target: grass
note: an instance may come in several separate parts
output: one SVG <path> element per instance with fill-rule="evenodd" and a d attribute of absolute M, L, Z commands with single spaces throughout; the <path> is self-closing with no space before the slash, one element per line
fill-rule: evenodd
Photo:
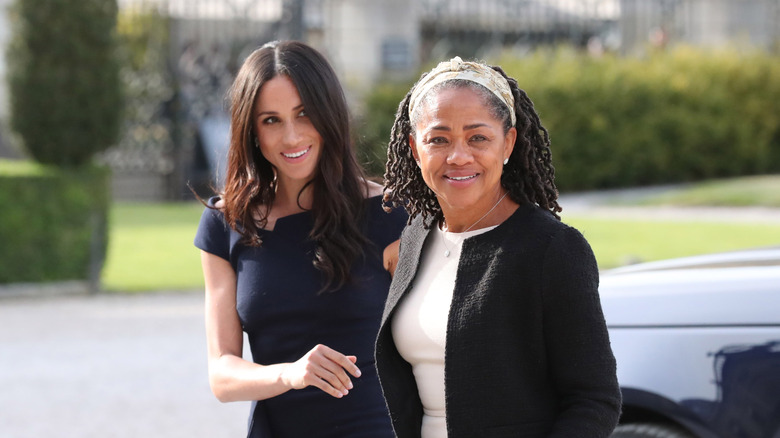
<path fill-rule="evenodd" d="M 203 282 L 201 273 L 199 250 L 192 244 L 203 207 L 200 203 L 117 203 L 111 209 L 111 229 L 107 259 L 102 278 L 104 290 L 130 292 L 156 290 L 182 290 L 200 288 Z"/>
<path fill-rule="evenodd" d="M 199 252 L 192 244 L 203 207 L 198 203 L 118 203 L 113 206 L 111 215 L 112 225 L 107 263 L 103 273 L 103 285 L 106 290 L 128 292 L 159 290 L 185 290 L 201 288 L 203 281 L 200 266 Z M 687 220 L 683 221 L 664 221 L 596 218 L 583 215 L 566 215 L 563 220 L 582 231 L 593 248 L 601 268 L 605 269 L 639 261 L 645 261 L 762 246 L 780 245 L 780 224 L 737 223 Z M 780 207 L 780 176 L 764 176 L 715 181 L 685 186 L 639 202 L 646 204 L 702 205 L 756 205 Z"/>
<path fill-rule="evenodd" d="M 6 177 L 28 175 L 38 175 L 46 173 L 43 165 L 27 160 L 13 160 L 0 158 L 0 174 Z"/>
<path fill-rule="evenodd" d="M 580 230 L 591 244 L 601 269 L 606 269 L 632 263 L 747 248 L 780 245 L 780 224 L 730 223 L 687 221 L 664 221 L 590 218 L 577 215 L 563 218 L 569 224 Z"/>
<path fill-rule="evenodd" d="M 677 189 L 670 190 L 657 195 L 648 197 L 639 202 L 644 205 L 670 205 L 693 206 L 749 206 L 780 207 L 780 175 L 763 175 L 720 180 L 714 180 L 693 184 Z"/>

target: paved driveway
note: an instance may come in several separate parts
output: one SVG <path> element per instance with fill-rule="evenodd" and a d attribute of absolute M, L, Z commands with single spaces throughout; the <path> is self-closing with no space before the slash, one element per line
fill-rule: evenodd
<path fill-rule="evenodd" d="M 621 218 L 643 220 L 658 220 L 710 222 L 731 222 L 764 223 L 776 224 L 780 222 L 780 208 L 774 207 L 736 207 L 718 206 L 714 207 L 700 206 L 685 207 L 677 206 L 658 205 L 642 206 L 635 203 L 649 197 L 662 194 L 679 186 L 653 186 L 655 187 L 622 189 L 566 194 L 562 194 L 558 201 L 563 208 L 562 217 L 565 222 L 568 214 L 601 218 Z"/>
<path fill-rule="evenodd" d="M 249 403 L 220 404 L 211 394 L 207 382 L 202 292 L 113 295 L 22 298 L 0 298 L 0 438 L 42 438 L 143 437 L 232 438 L 244 435 Z M 602 197 L 573 196 L 562 200 L 566 213 L 667 219 L 692 218 L 780 223 L 780 209 L 744 209 L 710 208 L 674 209 L 654 207 L 612 207 L 603 205 Z"/>
<path fill-rule="evenodd" d="M 128 295 L 75 296 L 40 298 L 0 298 L 0 437 L 7 438 L 176 437 L 199 438 L 241 437 L 245 430 L 248 403 L 221 404 L 211 394 L 207 381 L 202 292 Z"/>

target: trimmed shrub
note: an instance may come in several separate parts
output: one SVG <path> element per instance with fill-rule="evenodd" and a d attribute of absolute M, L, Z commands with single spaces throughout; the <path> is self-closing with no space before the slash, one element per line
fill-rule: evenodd
<path fill-rule="evenodd" d="M 596 58 L 568 48 L 537 52 L 525 58 L 507 57 L 489 62 L 501 66 L 510 76 L 515 77 L 533 101 L 544 125 L 550 131 L 557 186 L 566 191 L 637 186 L 692 181 L 713 178 L 780 172 L 780 58 L 762 52 L 731 49 L 711 50 L 680 47 L 672 50 L 656 52 L 642 58 L 607 56 Z M 362 137 L 374 144 L 373 156 L 382 156 L 382 170 L 389 133 L 396 107 L 408 89 L 403 87 L 380 87 L 367 100 L 369 117 L 376 123 L 363 125 Z"/>
<path fill-rule="evenodd" d="M 21 137 L 25 148 L 34 159 L 42 163 L 73 167 L 88 163 L 95 154 L 115 144 L 118 138 L 122 101 L 115 33 L 117 10 L 116 0 L 14 0 L 11 8 L 12 38 L 9 45 L 7 60 L 10 97 L 11 126 Z"/>
<path fill-rule="evenodd" d="M 735 49 L 705 50 L 682 46 L 672 50 L 655 52 L 644 58 L 593 57 L 565 49 L 538 53 L 523 59 L 506 58 L 496 61 L 528 92 L 551 136 L 558 186 L 564 190 L 576 190 L 647 185 L 776 172 L 780 169 L 780 58 L 761 52 L 741 52 Z"/>
<path fill-rule="evenodd" d="M 357 130 L 357 138 L 356 142 L 358 158 L 369 176 L 383 178 L 387 157 L 387 146 L 398 105 L 413 84 L 413 82 L 407 83 L 387 82 L 377 86 L 366 98 L 365 106 L 366 110 L 362 117 L 356 122 Z"/>
<path fill-rule="evenodd" d="M 115 144 L 118 138 L 122 103 L 115 29 L 118 10 L 116 0 L 15 0 L 11 5 L 12 36 L 7 54 L 11 126 L 20 136 L 24 147 L 33 159 L 43 164 L 0 162 L 0 202 L 5 206 L 0 216 L 0 283 L 88 280 L 93 291 L 97 289 L 107 243 L 107 212 L 109 200 L 109 171 L 92 165 L 93 155 Z"/>
<path fill-rule="evenodd" d="M 106 253 L 109 198 L 108 181 L 109 174 L 106 169 L 91 166 L 82 168 L 77 172 L 29 162 L 0 160 L 0 205 L 4 206 L 0 211 L 0 284 L 7 283 L 82 280 L 96 282 Z"/>

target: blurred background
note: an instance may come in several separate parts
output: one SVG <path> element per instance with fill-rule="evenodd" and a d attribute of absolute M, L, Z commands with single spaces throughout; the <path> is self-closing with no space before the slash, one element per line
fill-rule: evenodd
<path fill-rule="evenodd" d="M 202 208 L 193 195 L 209 196 L 223 180 L 228 133 L 225 93 L 246 54 L 271 39 L 302 39 L 322 51 L 334 66 L 348 93 L 359 157 L 372 177 L 382 180 L 387 141 L 397 105 L 422 72 L 455 55 L 499 65 L 528 92 L 550 134 L 564 220 L 584 231 L 603 269 L 644 261 L 750 247 L 780 245 L 780 0 L 94 0 L 0 0 L 0 181 L 0 388 L 0 437 L 61 436 L 234 436 L 243 430 L 246 405 L 219 405 L 207 390 L 202 320 L 202 281 L 198 251 L 191 245 Z M 119 339 L 133 348 L 116 346 Z"/>

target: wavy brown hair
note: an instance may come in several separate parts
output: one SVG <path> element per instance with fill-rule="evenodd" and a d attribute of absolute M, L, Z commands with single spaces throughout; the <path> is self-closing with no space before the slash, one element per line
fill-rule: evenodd
<path fill-rule="evenodd" d="M 500 67 L 490 66 L 507 80 L 514 96 L 517 136 L 514 147 L 501 177 L 501 185 L 508 191 L 510 198 L 519 204 L 534 204 L 548 211 L 559 220 L 558 213 L 562 210 L 557 201 L 558 193 L 554 180 L 555 172 L 552 164 L 549 134 L 543 126 L 530 98 L 518 85 L 516 80 L 508 76 Z M 415 135 L 416 120 L 411 120 L 409 114 L 409 100 L 415 85 L 399 104 L 388 145 L 388 159 L 384 176 L 385 193 L 384 200 L 386 211 L 403 205 L 409 215 L 409 221 L 418 214 L 422 215 L 427 228 L 443 220 L 443 213 L 434 192 L 427 186 L 413 156 L 409 140 L 409 135 Z M 418 118 L 420 113 L 427 105 L 427 101 L 440 90 L 447 88 L 468 88 L 477 92 L 492 115 L 503 124 L 505 135 L 512 126 L 508 107 L 490 91 L 481 85 L 471 81 L 455 79 L 443 82 L 432 88 L 423 98 L 425 103 L 416 108 L 414 117 Z M 427 73 L 421 76 L 421 81 Z"/>
<path fill-rule="evenodd" d="M 314 177 L 298 194 L 298 198 L 307 186 L 312 185 L 314 226 L 309 236 L 317 244 L 313 265 L 324 274 L 323 290 L 337 290 L 350 280 L 350 270 L 353 260 L 362 255 L 363 244 L 367 241 L 358 224 L 363 211 L 363 201 L 368 192 L 363 171 L 355 156 L 350 135 L 349 115 L 344 93 L 335 73 L 322 54 L 299 41 L 269 42 L 249 55 L 238 72 L 229 92 L 231 119 L 230 136 L 225 187 L 220 194 L 224 202 L 224 217 L 229 226 L 241 234 L 246 245 L 260 246 L 259 229 L 266 227 L 268 213 L 275 200 L 275 170 L 258 147 L 254 124 L 254 108 L 261 89 L 266 82 L 279 75 L 286 75 L 295 84 L 309 119 L 323 139 L 322 151 Z"/>

